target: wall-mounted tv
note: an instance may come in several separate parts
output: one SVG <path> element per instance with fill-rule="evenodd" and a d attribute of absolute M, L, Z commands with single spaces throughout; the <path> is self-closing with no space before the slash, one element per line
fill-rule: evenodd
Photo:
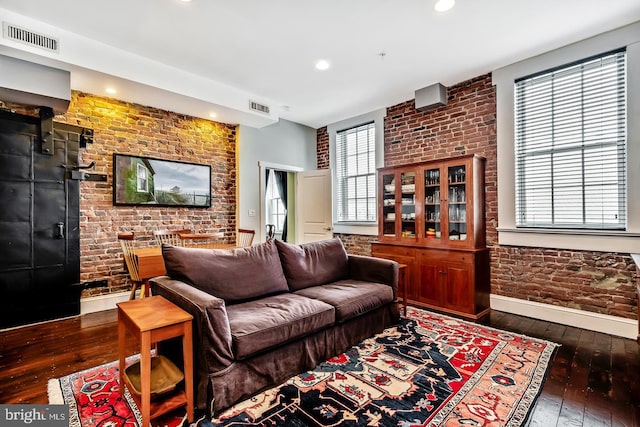
<path fill-rule="evenodd" d="M 113 154 L 113 205 L 200 207 L 211 207 L 211 167 L 206 165 L 121 154 Z"/>

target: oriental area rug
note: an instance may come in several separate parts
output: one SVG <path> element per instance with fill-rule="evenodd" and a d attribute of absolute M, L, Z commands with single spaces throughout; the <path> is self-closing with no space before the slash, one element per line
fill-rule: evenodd
<path fill-rule="evenodd" d="M 120 396 L 118 384 L 119 376 L 118 361 L 110 363 L 79 372 L 57 379 L 50 380 L 48 386 L 49 404 L 65 404 L 69 406 L 69 427 L 138 427 L 142 425 L 142 416 L 135 402 L 126 388 L 124 396 Z M 186 411 L 181 410 L 152 420 L 152 427 L 174 427 L 186 425 Z M 138 359 L 137 355 L 127 359 L 127 363 L 131 363 Z"/>
<path fill-rule="evenodd" d="M 542 387 L 556 344 L 409 307 L 407 315 L 398 326 L 390 328 L 308 371 L 234 406 L 210 419 L 202 418 L 197 421 L 197 427 L 266 426 L 270 427 L 337 426 L 390 426 L 409 427 L 446 425 L 495 426 L 518 426 L 524 423 Z M 117 362 L 97 369 L 109 368 L 100 377 L 86 377 L 91 370 L 59 379 L 65 403 L 70 404 L 74 426 L 114 425 L 139 425 L 140 417 L 132 399 L 121 399 L 117 392 Z M 100 400 L 91 396 L 93 387 L 112 390 Z M 108 415 L 113 423 L 96 422 L 96 413 Z M 178 417 L 168 423 L 163 420 L 161 425 L 171 425 Z M 130 420 L 130 424 L 119 421 Z"/>

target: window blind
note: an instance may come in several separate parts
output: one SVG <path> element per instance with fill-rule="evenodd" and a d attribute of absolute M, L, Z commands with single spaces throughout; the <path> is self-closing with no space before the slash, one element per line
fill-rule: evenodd
<path fill-rule="evenodd" d="M 524 78 L 515 82 L 516 224 L 520 227 L 598 229 L 626 229 L 626 52 L 622 50 L 608 53 L 566 66 Z"/>
<path fill-rule="evenodd" d="M 336 152 L 337 222 L 376 222 L 377 215 L 376 192 L 375 147 L 375 123 L 371 122 L 341 131 L 336 133 Z"/>

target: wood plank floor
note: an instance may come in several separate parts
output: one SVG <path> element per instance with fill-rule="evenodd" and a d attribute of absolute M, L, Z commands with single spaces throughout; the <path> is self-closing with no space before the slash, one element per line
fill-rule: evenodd
<path fill-rule="evenodd" d="M 501 312 L 494 311 L 483 323 L 498 328 L 556 342 L 562 345 L 557 351 L 541 394 L 528 421 L 528 426 L 640 426 L 640 355 L 636 341 Z M 0 403 L 48 403 L 46 381 L 117 359 L 117 316 L 114 310 L 0 332 Z M 131 339 L 128 355 L 137 352 L 137 344 Z"/>

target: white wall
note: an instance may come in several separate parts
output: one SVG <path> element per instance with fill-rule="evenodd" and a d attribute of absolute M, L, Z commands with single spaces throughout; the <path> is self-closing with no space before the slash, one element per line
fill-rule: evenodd
<path fill-rule="evenodd" d="M 262 241 L 264 232 L 261 228 L 260 184 L 258 162 L 290 166 L 307 170 L 313 170 L 317 168 L 317 151 L 316 130 L 312 128 L 282 119 L 279 122 L 259 129 L 241 125 L 238 130 L 237 155 L 237 166 L 238 170 L 237 183 L 238 195 L 237 224 L 239 228 L 256 229 L 256 241 Z M 254 210 L 256 215 L 250 218 L 248 210 Z"/>

